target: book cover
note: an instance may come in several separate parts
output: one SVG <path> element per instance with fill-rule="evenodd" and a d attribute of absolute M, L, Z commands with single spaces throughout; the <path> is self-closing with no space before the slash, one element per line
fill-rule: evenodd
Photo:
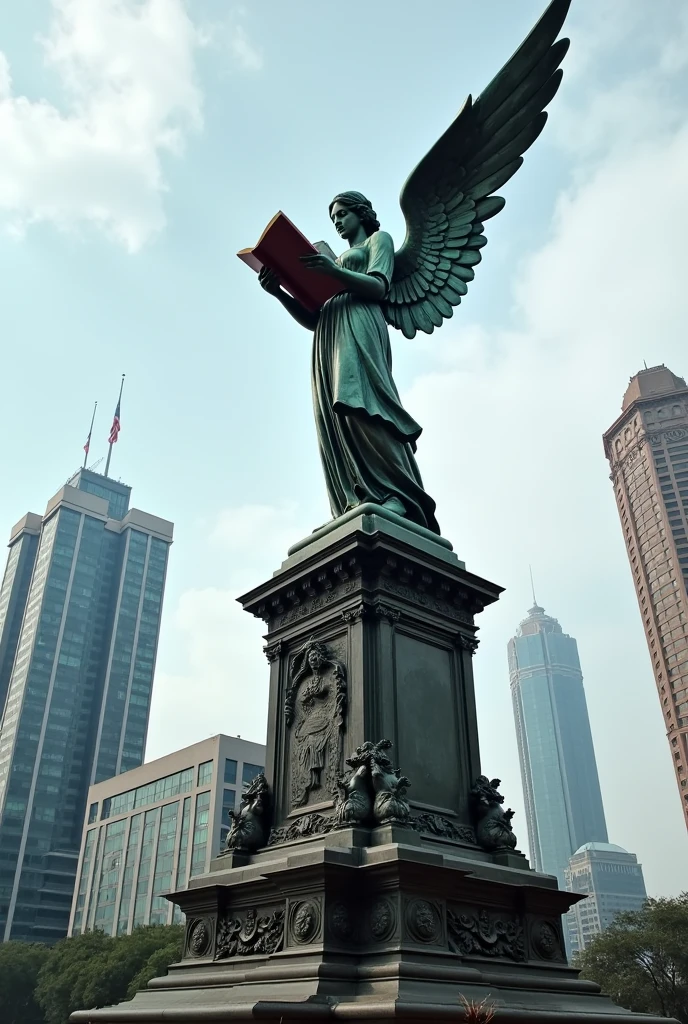
<path fill-rule="evenodd" d="M 335 254 L 326 242 L 311 243 L 281 211 L 272 218 L 254 247 L 241 250 L 236 255 L 257 273 L 265 265 L 277 273 L 283 287 L 309 310 L 316 311 L 329 299 L 343 290 L 342 284 L 327 276 L 305 268 L 299 257 L 320 252 L 336 259 Z"/>

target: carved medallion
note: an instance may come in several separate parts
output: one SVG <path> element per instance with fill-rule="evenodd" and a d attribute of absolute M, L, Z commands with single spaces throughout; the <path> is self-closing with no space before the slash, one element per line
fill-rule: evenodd
<path fill-rule="evenodd" d="M 486 911 L 464 911 L 448 909 L 447 919 L 450 950 L 463 956 L 475 956 L 495 958 L 504 958 L 519 962 L 526 959 L 523 929 L 519 921 L 504 914 L 491 914 Z"/>
<path fill-rule="evenodd" d="M 226 913 L 221 916 L 218 926 L 215 960 L 231 958 L 237 956 L 243 956 L 263 954 L 271 954 L 281 949 L 284 937 L 285 912 L 283 908 L 270 911 L 258 911 L 253 908 L 243 913 Z"/>
<path fill-rule="evenodd" d="M 292 663 L 289 683 L 285 697 L 285 716 L 290 735 L 291 807 L 297 808 L 312 803 L 335 798 L 337 794 L 337 782 L 342 762 L 342 740 L 346 713 L 347 691 L 344 665 L 325 644 L 311 637 L 296 655 Z"/>
<path fill-rule="evenodd" d="M 558 930 L 551 922 L 545 921 L 540 921 L 534 925 L 531 934 L 531 939 L 533 948 L 537 955 L 546 960 L 559 960 L 563 959 L 563 954 Z"/>
<path fill-rule="evenodd" d="M 396 917 L 394 907 L 390 900 L 383 898 L 379 898 L 373 905 L 370 912 L 369 923 L 370 931 L 373 939 L 379 942 L 387 940 L 394 931 L 396 921 Z"/>
<path fill-rule="evenodd" d="M 438 943 L 441 938 L 441 922 L 439 913 L 436 907 L 427 900 L 417 899 L 410 902 L 406 910 L 406 922 L 409 933 L 416 941 L 424 943 Z"/>
<path fill-rule="evenodd" d="M 352 918 L 348 908 L 343 902 L 338 902 L 333 905 L 329 915 L 329 926 L 332 936 L 336 939 L 343 942 L 349 942 L 353 939 L 354 930 Z"/>
<path fill-rule="evenodd" d="M 314 940 L 320 929 L 320 908 L 314 901 L 304 901 L 293 906 L 291 910 L 291 934 L 294 941 L 300 944 L 308 944 Z"/>
<path fill-rule="evenodd" d="M 201 957 L 207 954 L 210 944 L 211 934 L 207 921 L 202 919 L 193 922 L 189 928 L 187 948 L 190 955 L 197 957 Z"/>

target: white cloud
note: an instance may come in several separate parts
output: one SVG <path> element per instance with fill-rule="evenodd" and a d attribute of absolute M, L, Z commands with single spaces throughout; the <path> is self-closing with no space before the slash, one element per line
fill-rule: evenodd
<path fill-rule="evenodd" d="M 40 41 L 47 66 L 56 73 L 65 98 L 60 107 L 44 99 L 33 100 L 12 92 L 9 60 L 0 51 L 0 224 L 18 236 L 32 223 L 47 221 L 62 229 L 93 225 L 135 251 L 165 225 L 163 160 L 166 154 L 182 154 L 188 134 L 202 126 L 202 100 L 194 60 L 204 40 L 190 18 L 183 0 L 52 0 L 52 20 L 47 34 Z M 234 58 L 242 67 L 254 67 L 259 58 L 238 21 L 233 25 Z"/>

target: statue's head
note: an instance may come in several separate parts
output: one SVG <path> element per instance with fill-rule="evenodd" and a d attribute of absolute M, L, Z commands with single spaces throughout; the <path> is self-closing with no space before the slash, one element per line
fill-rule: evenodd
<path fill-rule="evenodd" d="M 366 236 L 370 236 L 381 227 L 370 201 L 361 193 L 354 191 L 350 191 L 337 194 L 329 206 L 329 214 L 340 236 L 348 240 L 354 237 L 361 226 L 365 232 Z"/>

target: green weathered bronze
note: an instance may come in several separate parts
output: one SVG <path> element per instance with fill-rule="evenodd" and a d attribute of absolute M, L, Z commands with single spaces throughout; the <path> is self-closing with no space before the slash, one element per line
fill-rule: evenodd
<path fill-rule="evenodd" d="M 458 116 L 409 177 L 399 197 L 407 228 L 404 244 L 396 253 L 390 234 L 382 231 L 371 203 L 360 192 L 339 193 L 330 205 L 330 219 L 349 248 L 336 260 L 325 254 L 304 257 L 305 266 L 343 282 L 345 289 L 312 314 L 283 290 L 275 273 L 264 267 L 259 281 L 300 324 L 313 332 L 312 389 L 318 440 L 332 514 L 335 518 L 365 501 L 379 504 L 439 534 L 433 499 L 425 492 L 414 454 L 421 427 L 403 408 L 393 378 L 388 324 L 412 339 L 418 330 L 430 333 L 451 315 L 466 293 L 485 244 L 484 222 L 504 208 L 505 200 L 494 194 L 522 166 L 523 154 L 541 133 L 547 118 L 545 109 L 556 93 L 563 75 L 559 67 L 568 48 L 568 39 L 557 40 L 571 0 L 554 0 L 532 32 L 474 104 L 469 96 Z"/>

